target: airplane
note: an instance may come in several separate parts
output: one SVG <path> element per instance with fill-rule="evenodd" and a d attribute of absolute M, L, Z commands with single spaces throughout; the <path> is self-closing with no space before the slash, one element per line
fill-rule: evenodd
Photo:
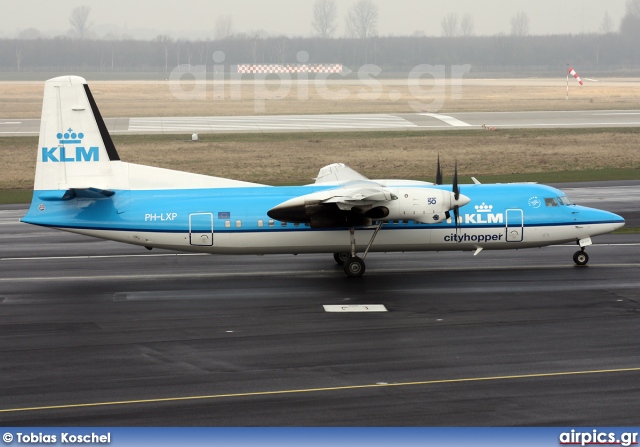
<path fill-rule="evenodd" d="M 75 76 L 61 76 L 45 82 L 34 189 L 31 205 L 22 222 L 145 247 L 214 254 L 285 254 L 330 253 L 349 277 L 361 277 L 365 271 L 365 258 L 369 252 L 438 251 L 454 250 L 471 251 L 519 249 L 574 242 L 580 247 L 572 257 L 576 265 L 586 265 L 589 258 L 584 248 L 592 244 L 591 237 L 611 232 L 624 226 L 624 218 L 610 212 L 576 205 L 561 191 L 553 187 L 530 183 L 490 184 L 459 184 L 456 165 L 451 186 L 442 184 L 439 156 L 435 183 L 414 180 L 370 179 L 339 162 L 321 168 L 314 183 L 301 186 L 272 186 L 128 163 L 121 160 L 85 79 Z"/>

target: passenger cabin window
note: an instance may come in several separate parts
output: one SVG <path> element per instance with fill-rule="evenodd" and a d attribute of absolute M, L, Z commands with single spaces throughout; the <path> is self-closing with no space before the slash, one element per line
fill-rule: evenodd
<path fill-rule="evenodd" d="M 242 221 L 240 220 L 236 220 L 235 224 L 236 228 L 241 228 L 242 225 Z"/>
<path fill-rule="evenodd" d="M 287 222 L 283 222 L 281 223 L 282 227 L 286 227 L 287 226 Z"/>
<path fill-rule="evenodd" d="M 226 220 L 224 224 L 225 228 L 230 228 L 230 221 L 228 220 Z"/>
<path fill-rule="evenodd" d="M 263 227 L 264 225 L 264 221 L 260 219 L 257 223 L 258 223 L 258 227 Z"/>
<path fill-rule="evenodd" d="M 555 199 L 556 198 L 545 198 L 545 205 L 548 207 L 557 207 L 558 205 L 558 204 Z"/>
<path fill-rule="evenodd" d="M 274 225 L 274 220 L 269 220 L 268 222 L 268 226 L 271 227 L 275 226 Z"/>

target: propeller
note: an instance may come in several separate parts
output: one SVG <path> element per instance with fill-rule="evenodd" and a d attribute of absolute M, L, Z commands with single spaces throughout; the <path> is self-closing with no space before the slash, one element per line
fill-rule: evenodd
<path fill-rule="evenodd" d="M 454 219 L 455 223 L 456 231 L 456 235 L 458 232 L 459 208 L 458 201 L 460 197 L 460 190 L 458 182 L 457 159 L 455 163 L 453 182 L 452 189 L 454 194 L 454 198 L 456 202 L 453 208 Z"/>
<path fill-rule="evenodd" d="M 459 208 L 469 202 L 469 198 L 461 194 L 458 182 L 458 178 L 457 159 L 455 164 L 452 189 L 453 199 L 453 205 L 452 209 L 456 228 L 456 233 L 458 233 L 459 227 Z M 442 185 L 442 174 L 439 155 L 438 152 L 436 179 L 436 185 Z M 451 217 L 450 210 L 445 212 L 445 217 L 450 220 Z"/>

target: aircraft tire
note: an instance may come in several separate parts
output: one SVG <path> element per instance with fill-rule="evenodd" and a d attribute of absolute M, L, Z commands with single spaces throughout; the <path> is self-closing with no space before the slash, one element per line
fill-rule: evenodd
<path fill-rule="evenodd" d="M 361 277 L 365 272 L 365 264 L 363 260 L 356 256 L 354 257 L 349 257 L 347 261 L 344 264 L 344 270 L 348 277 Z"/>
<path fill-rule="evenodd" d="M 350 256 L 349 253 L 345 252 L 342 252 L 338 253 L 334 253 L 333 256 L 337 264 L 343 266 Z"/>
<path fill-rule="evenodd" d="M 589 258 L 588 254 L 584 251 L 580 250 L 580 251 L 575 252 L 573 256 L 573 259 L 576 265 L 581 266 L 583 266 L 587 264 L 589 260 Z"/>

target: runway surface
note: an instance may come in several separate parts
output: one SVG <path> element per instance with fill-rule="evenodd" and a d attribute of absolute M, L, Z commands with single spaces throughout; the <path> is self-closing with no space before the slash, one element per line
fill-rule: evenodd
<path fill-rule="evenodd" d="M 5 206 L 0 211 L 0 421 L 5 425 L 122 425 L 287 426 L 308 425 L 363 426 L 553 425 L 574 426 L 637 425 L 640 370 L 640 282 L 639 235 L 611 235 L 594 238 L 588 267 L 575 267 L 571 259 L 575 245 L 506 252 L 448 253 L 374 254 L 367 257 L 367 274 L 360 279 L 347 278 L 329 255 L 272 256 L 266 257 L 179 255 L 92 239 L 17 223 L 25 206 Z M 607 209 L 639 217 L 638 184 L 571 185 L 570 197 L 583 204 L 614 196 Z M 323 312 L 325 304 L 384 304 L 389 312 L 336 314 Z"/>
<path fill-rule="evenodd" d="M 322 131 L 405 130 L 479 129 L 483 126 L 490 128 L 579 128 L 602 127 L 640 127 L 640 110 L 625 110 L 615 111 L 605 110 L 603 111 L 548 111 L 526 112 L 466 112 L 446 114 L 430 113 L 388 114 L 342 114 L 320 115 L 269 115 L 200 117 L 104 118 L 110 132 L 117 134 L 153 134 L 263 132 Z M 0 119 L 0 136 L 16 136 L 39 135 L 40 119 Z"/>

